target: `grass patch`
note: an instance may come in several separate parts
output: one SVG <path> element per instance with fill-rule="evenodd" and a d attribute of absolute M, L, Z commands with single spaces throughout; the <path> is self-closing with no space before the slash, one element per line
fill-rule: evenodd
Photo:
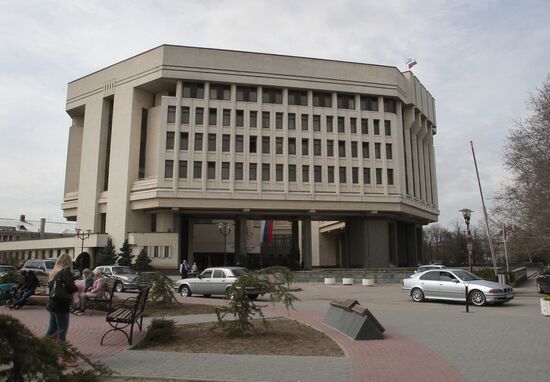
<path fill-rule="evenodd" d="M 264 328 L 261 320 L 251 320 L 255 328 L 251 332 L 237 336 L 227 336 L 221 329 L 213 329 L 213 323 L 208 323 L 177 325 L 173 334 L 165 344 L 147 344 L 140 346 L 140 349 L 193 353 L 207 353 L 230 354 L 313 356 L 344 356 L 342 349 L 330 338 L 323 333 L 311 327 L 293 320 L 281 318 L 268 320 L 270 324 L 269 329 Z"/>
<path fill-rule="evenodd" d="M 142 341 L 137 344 L 134 348 L 136 349 L 152 347 L 164 344 L 170 341 L 176 333 L 175 321 L 162 318 L 160 319 L 153 319 L 150 326 L 147 328 L 147 332 L 145 336 Z"/>

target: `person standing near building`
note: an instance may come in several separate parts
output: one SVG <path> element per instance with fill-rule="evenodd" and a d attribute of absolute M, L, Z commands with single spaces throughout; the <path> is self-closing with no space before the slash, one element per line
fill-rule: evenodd
<path fill-rule="evenodd" d="M 180 265 L 180 268 L 181 278 L 184 279 L 188 277 L 189 266 L 186 259 L 184 259 Z"/>
<path fill-rule="evenodd" d="M 194 262 L 191 268 L 192 275 L 193 274 L 196 278 L 196 276 L 198 272 L 198 267 L 196 263 L 197 262 Z"/>

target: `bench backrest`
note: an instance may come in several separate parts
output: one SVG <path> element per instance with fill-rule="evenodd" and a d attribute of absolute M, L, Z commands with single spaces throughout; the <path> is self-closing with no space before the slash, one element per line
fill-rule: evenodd
<path fill-rule="evenodd" d="M 145 305 L 148 297 L 149 289 L 150 291 L 150 285 L 139 290 L 134 307 L 134 317 L 138 317 L 142 315 L 144 310 Z"/>

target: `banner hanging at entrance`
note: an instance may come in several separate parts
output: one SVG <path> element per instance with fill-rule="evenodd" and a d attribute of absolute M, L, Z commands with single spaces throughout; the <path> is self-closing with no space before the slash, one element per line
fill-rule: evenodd
<path fill-rule="evenodd" d="M 271 244 L 272 240 L 273 232 L 273 225 L 274 221 L 270 219 L 266 220 L 262 220 L 261 225 L 261 243 L 264 244 Z"/>

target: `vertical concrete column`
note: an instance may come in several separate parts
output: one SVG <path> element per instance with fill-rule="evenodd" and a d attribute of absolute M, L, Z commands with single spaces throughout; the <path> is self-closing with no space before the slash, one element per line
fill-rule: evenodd
<path fill-rule="evenodd" d="M 405 163 L 406 179 L 407 183 L 406 187 L 408 195 L 414 196 L 414 175 L 412 162 L 413 160 L 412 156 L 411 137 L 411 130 L 414 123 L 414 111 L 413 107 L 406 107 L 403 114 L 403 128 L 405 152 Z"/>
<path fill-rule="evenodd" d="M 415 112 L 415 115 L 413 127 L 411 130 L 412 157 L 413 161 L 414 187 L 414 196 L 419 199 L 421 198 L 421 192 L 420 183 L 421 183 L 420 176 L 419 165 L 418 142 L 418 133 L 421 127 L 420 118 L 420 114 Z"/>
<path fill-rule="evenodd" d="M 312 246 L 311 223 L 311 217 L 304 217 L 302 220 L 302 259 L 304 270 L 312 270 Z"/>
<path fill-rule="evenodd" d="M 432 193 L 433 203 L 434 207 L 438 208 L 438 192 L 437 183 L 436 170 L 435 155 L 433 143 L 433 136 L 431 139 L 432 143 L 430 146 L 429 157 L 430 155 L 430 161 L 432 180 L 431 184 L 432 188 Z"/>
<path fill-rule="evenodd" d="M 402 113 L 402 103 L 396 100 L 397 106 L 395 123 L 393 127 L 392 138 L 393 146 L 395 147 L 394 152 L 394 182 L 397 193 L 402 195 L 406 194 L 406 175 L 405 177 L 406 168 L 404 140 L 404 133 Z"/>
<path fill-rule="evenodd" d="M 194 230 L 194 220 L 192 219 L 188 219 L 187 229 L 187 233 L 182 233 L 187 235 L 187 246 L 186 250 L 188 262 L 192 264 L 195 261 L 194 256 L 194 250 L 193 252 L 194 246 L 193 242 Z"/>
<path fill-rule="evenodd" d="M 421 199 L 427 202 L 427 190 L 425 160 L 425 152 L 424 154 L 425 146 L 425 139 L 427 132 L 427 120 L 423 117 L 421 117 L 421 125 L 420 129 L 417 134 L 418 144 L 419 181 Z"/>
<path fill-rule="evenodd" d="M 298 266 L 299 268 L 300 264 L 300 260 L 299 237 L 299 224 L 298 220 L 292 220 L 291 223 L 292 228 L 291 229 L 291 256 L 294 261 Z"/>
<path fill-rule="evenodd" d="M 430 159 L 430 153 L 431 149 L 430 147 L 432 134 L 431 130 L 431 126 L 429 123 L 427 129 L 427 134 L 424 140 L 424 165 L 426 177 L 426 200 L 428 204 L 433 204 L 433 198 L 432 191 L 433 193 L 432 184 L 431 168 Z"/>
<path fill-rule="evenodd" d="M 173 188 L 174 196 L 176 196 L 178 188 L 179 176 L 179 162 L 180 144 L 181 118 L 182 94 L 182 81 L 178 80 L 176 87 L 176 109 L 175 122 L 174 145 L 174 154 L 173 159 L 174 163 L 173 168 Z"/>
<path fill-rule="evenodd" d="M 284 188 L 284 192 L 286 195 L 289 191 L 289 175 L 288 177 L 289 169 L 289 160 L 288 143 L 289 139 L 288 128 L 288 88 L 283 88 L 282 91 L 283 113 L 283 147 L 284 167 L 283 172 Z"/>
<path fill-rule="evenodd" d="M 240 261 L 241 265 L 244 262 L 241 260 L 247 258 L 247 219 L 241 216 L 240 216 L 235 219 L 235 230 L 234 234 L 235 252 L 235 262 Z"/>

